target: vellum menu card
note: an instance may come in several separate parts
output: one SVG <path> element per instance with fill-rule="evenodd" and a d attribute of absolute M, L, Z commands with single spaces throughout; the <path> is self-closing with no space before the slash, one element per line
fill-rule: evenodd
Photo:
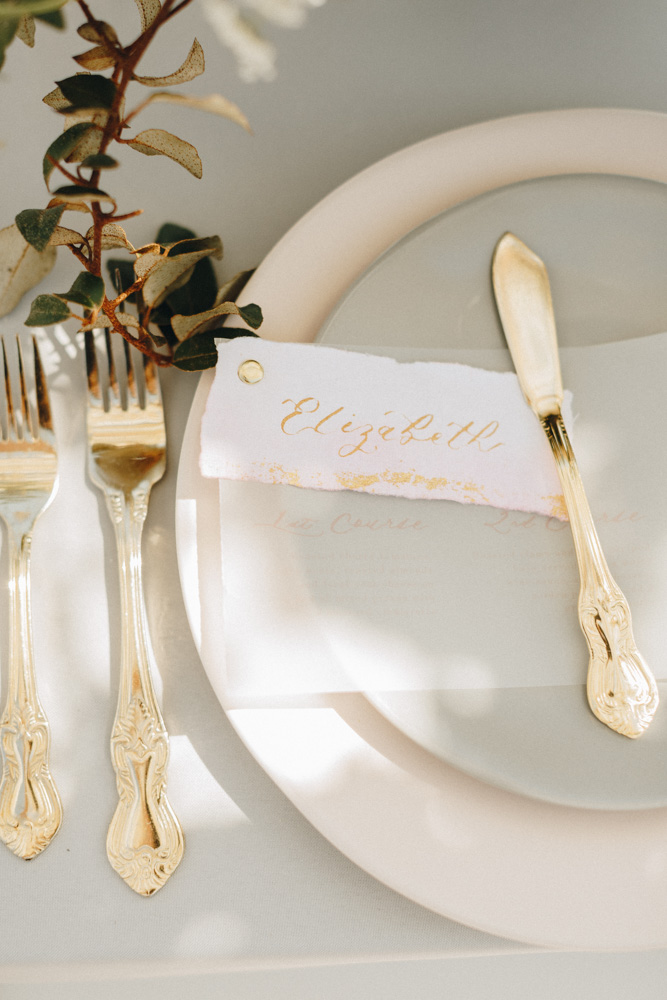
<path fill-rule="evenodd" d="M 221 478 L 219 487 L 228 706 L 264 703 L 277 697 L 346 690 L 383 691 L 478 689 L 584 684 L 588 653 L 575 614 L 579 582 L 569 526 L 552 511 L 540 514 L 480 504 L 373 494 L 347 489 L 313 489 Z M 563 381 L 572 394 L 574 414 L 567 417 L 609 567 L 621 583 L 632 608 L 636 638 L 658 679 L 667 677 L 667 659 L 664 655 L 664 609 L 667 604 L 667 445 L 659 423 L 667 380 L 667 334 L 602 346 L 562 349 Z M 511 364 L 506 350 L 433 351 L 391 351 L 405 360 L 473 363 L 476 369 L 507 371 Z M 295 411 L 300 401 L 316 394 L 306 385 L 278 400 L 278 424 Z M 239 382 L 238 367 L 265 346 L 254 342 L 236 346 L 234 377 L 244 391 L 259 387 Z M 521 419 L 534 428 L 552 461 L 538 423 L 519 395 Z M 332 381 L 332 407 L 344 405 L 346 386 Z M 513 470 L 523 489 L 534 471 L 522 466 Z M 387 386 L 367 386 L 369 406 Z M 425 405 L 405 411 L 408 417 L 434 412 Z M 270 362 L 262 354 L 263 379 L 269 379 Z M 496 418 L 504 432 L 503 409 Z M 210 444 L 204 439 L 203 460 Z"/>

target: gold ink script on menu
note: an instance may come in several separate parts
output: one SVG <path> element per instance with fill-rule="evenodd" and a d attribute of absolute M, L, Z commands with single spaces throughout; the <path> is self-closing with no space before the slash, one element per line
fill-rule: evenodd
<path fill-rule="evenodd" d="M 335 434 L 347 436 L 336 452 L 340 457 L 347 458 L 357 453 L 372 454 L 378 450 L 380 442 L 392 442 L 402 446 L 417 444 L 445 445 L 453 451 L 473 446 L 482 452 L 488 452 L 503 445 L 502 441 L 495 440 L 500 424 L 494 419 L 481 428 L 476 427 L 474 419 L 464 423 L 449 421 L 441 431 L 434 427 L 435 416 L 427 412 L 414 418 L 388 410 L 382 415 L 390 420 L 380 425 L 362 422 L 358 424 L 356 414 L 352 413 L 349 420 L 343 405 L 328 411 L 320 409 L 320 401 L 314 397 L 305 397 L 300 400 L 286 399 L 282 405 L 290 405 L 294 408 L 281 420 L 281 429 L 284 434 L 292 436 L 308 431 L 324 436 Z"/>

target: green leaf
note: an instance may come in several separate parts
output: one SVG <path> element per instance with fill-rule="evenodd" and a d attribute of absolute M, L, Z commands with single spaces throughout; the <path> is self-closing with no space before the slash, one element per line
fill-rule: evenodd
<path fill-rule="evenodd" d="M 171 317 L 171 325 L 177 340 L 182 342 L 206 332 L 218 329 L 226 316 L 231 315 L 239 316 L 247 322 L 249 315 L 253 326 L 258 326 L 261 322 L 261 311 L 257 305 L 251 305 L 242 309 L 232 302 L 223 302 L 206 311 L 197 314 L 183 315 L 178 314 Z"/>
<path fill-rule="evenodd" d="M 165 298 L 190 280 L 194 268 L 198 261 L 208 256 L 221 256 L 222 246 L 218 236 L 205 239 L 180 241 L 166 255 L 152 251 L 140 254 L 135 261 L 134 268 L 136 277 L 145 280 L 142 291 L 145 303 L 151 307 L 159 305 Z"/>
<path fill-rule="evenodd" d="M 35 13 L 34 16 L 38 19 L 57 29 L 65 29 L 65 20 L 61 10 L 54 10 L 54 11 L 39 13 Z"/>
<path fill-rule="evenodd" d="M 209 258 L 204 258 L 196 264 L 187 283 L 169 295 L 166 302 L 174 314 L 192 314 L 206 310 L 213 306 L 217 292 L 217 282 L 214 269 Z"/>
<path fill-rule="evenodd" d="M 192 231 L 178 224 L 167 222 L 161 226 L 156 238 L 156 242 L 166 248 L 175 243 L 181 241 L 188 239 L 196 239 L 196 234 Z"/>
<path fill-rule="evenodd" d="M 52 208 L 42 209 L 27 209 L 19 213 L 15 219 L 16 224 L 24 239 L 40 253 L 48 246 L 50 238 L 59 222 L 64 210 L 64 206 L 58 205 Z"/>
<path fill-rule="evenodd" d="M 6 19 L 0 14 L 0 69 L 5 62 L 5 50 L 13 39 L 17 30 L 19 22 L 18 18 Z"/>
<path fill-rule="evenodd" d="M 178 345 L 173 353 L 173 363 L 175 367 L 185 371 L 201 371 L 215 366 L 217 362 L 217 352 L 214 335 L 210 333 L 202 333 Z"/>
<path fill-rule="evenodd" d="M 30 313 L 24 324 L 30 326 L 45 326 L 61 322 L 69 318 L 71 313 L 65 302 L 60 298 L 55 295 L 51 295 L 43 294 L 36 297 L 31 306 Z"/>
<path fill-rule="evenodd" d="M 115 168 L 119 165 L 117 160 L 106 154 L 99 153 L 88 156 L 81 162 L 81 166 L 98 170 L 101 169 L 111 169 Z"/>
<path fill-rule="evenodd" d="M 261 309 L 258 305 L 252 303 L 239 308 L 239 314 L 244 321 L 254 330 L 259 328 L 263 321 L 263 317 Z"/>
<path fill-rule="evenodd" d="M 77 303 L 89 310 L 100 306 L 104 298 L 105 288 L 103 279 L 85 271 L 79 274 L 68 292 L 55 294 L 64 300 Z"/>
<path fill-rule="evenodd" d="M 81 122 L 70 127 L 55 139 L 48 148 L 43 160 L 43 175 L 46 182 L 54 169 L 54 165 L 49 158 L 50 156 L 56 161 L 63 159 L 74 149 L 79 141 L 91 128 L 95 127 L 91 122 Z"/>
<path fill-rule="evenodd" d="M 62 110 L 64 114 L 79 108 L 96 108 L 111 109 L 116 93 L 116 86 L 112 80 L 99 74 L 78 74 L 56 82 L 62 93 L 69 103 L 67 108 Z"/>

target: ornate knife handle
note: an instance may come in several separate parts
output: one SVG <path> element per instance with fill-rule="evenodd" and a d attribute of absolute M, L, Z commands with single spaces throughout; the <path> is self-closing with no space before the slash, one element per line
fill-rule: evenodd
<path fill-rule="evenodd" d="M 579 621 L 589 646 L 590 656 L 587 683 L 587 694 L 591 709 L 598 719 L 614 730 L 630 738 L 639 737 L 654 718 L 660 696 L 654 678 L 637 649 L 633 636 L 630 609 L 623 594 L 611 575 L 604 557 L 561 413 L 544 417 L 541 421 L 552 448 L 563 489 L 574 541 L 581 581 L 579 600 Z"/>
<path fill-rule="evenodd" d="M 108 508 L 116 531 L 121 589 L 122 635 L 121 673 L 118 705 L 111 737 L 111 756 L 116 775 L 119 802 L 109 828 L 107 839 L 107 853 L 112 866 L 133 890 L 142 895 L 151 895 L 161 888 L 179 864 L 184 850 L 183 832 L 165 794 L 168 757 L 168 737 L 155 694 L 151 677 L 151 666 L 154 661 L 148 630 L 143 593 L 141 551 L 141 535 L 146 513 L 149 489 L 137 489 L 126 495 L 118 491 L 106 492 Z"/>
<path fill-rule="evenodd" d="M 10 640 L 8 696 L 0 723 L 0 737 L 3 753 L 2 777 L 0 781 L 0 839 L 19 857 L 28 860 L 40 853 L 50 843 L 62 823 L 62 804 L 49 770 L 50 732 L 46 716 L 38 699 L 34 670 L 30 596 L 30 569 L 31 529 L 17 533 L 9 527 L 10 596 Z"/>

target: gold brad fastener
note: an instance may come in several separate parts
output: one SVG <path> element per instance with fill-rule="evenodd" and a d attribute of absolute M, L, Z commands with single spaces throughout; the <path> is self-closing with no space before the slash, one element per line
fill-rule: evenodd
<path fill-rule="evenodd" d="M 240 380 L 248 384 L 254 384 L 262 380 L 264 376 L 264 370 L 261 364 L 255 360 L 246 360 L 239 365 L 238 374 Z"/>

